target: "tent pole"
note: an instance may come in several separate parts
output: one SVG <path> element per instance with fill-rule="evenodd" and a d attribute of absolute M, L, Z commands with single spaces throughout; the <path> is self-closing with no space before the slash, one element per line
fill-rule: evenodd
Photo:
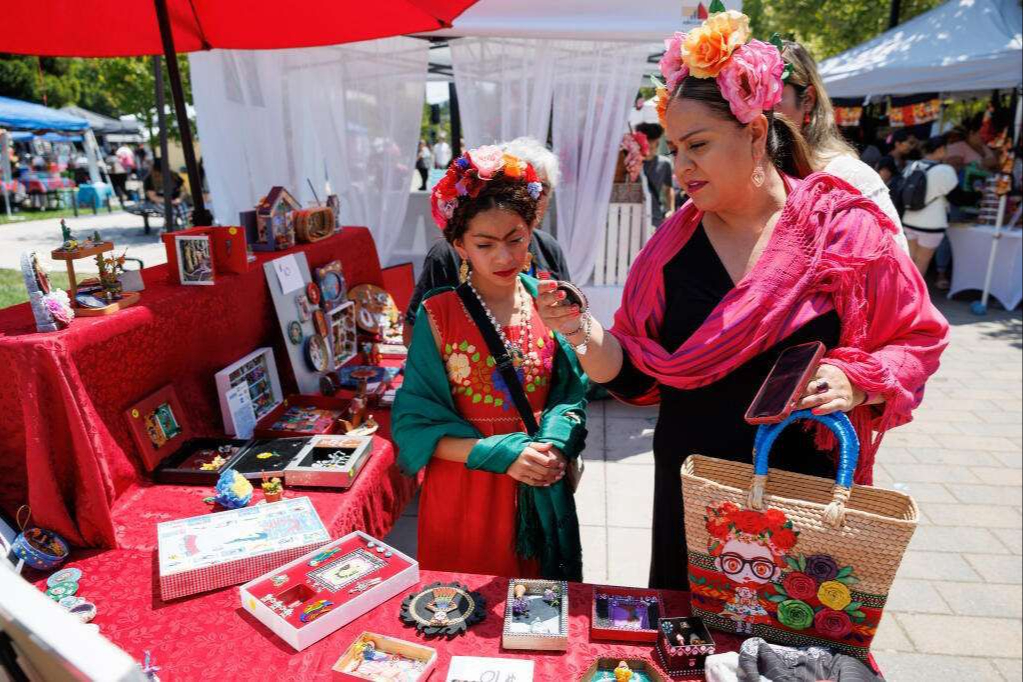
<path fill-rule="evenodd" d="M 9 222 L 13 220 L 10 202 L 8 183 L 11 183 L 10 161 L 8 147 L 8 133 L 4 130 L 0 130 L 0 184 L 2 184 L 7 216 Z"/>
<path fill-rule="evenodd" d="M 1007 202 L 1007 194 L 1003 194 L 999 199 L 999 205 L 989 258 L 981 300 L 971 305 L 971 312 L 977 315 L 986 315 L 998 246 L 1003 236 L 1001 228 L 1004 220 Z M 1020 129 L 1023 118 L 1023 97 L 1018 97 L 1013 129 L 1012 142 L 1014 147 L 1019 139 Z"/>
<path fill-rule="evenodd" d="M 162 190 L 164 201 L 164 232 L 174 231 L 176 227 L 174 219 L 172 198 L 173 190 L 168 154 L 168 133 L 165 109 L 165 98 L 163 76 L 161 62 L 162 58 L 158 55 L 153 57 L 153 62 L 156 96 L 156 103 L 159 129 L 160 157 L 163 168 L 161 172 Z"/>
<path fill-rule="evenodd" d="M 459 158 L 463 152 L 461 145 L 461 140 L 462 134 L 460 112 L 457 91 L 454 81 L 449 83 L 449 99 L 451 136 L 452 158 L 455 159 Z"/>
<path fill-rule="evenodd" d="M 178 122 L 192 196 L 193 208 L 193 225 L 212 225 L 212 217 L 205 207 L 202 185 L 195 156 L 192 137 L 184 99 L 180 72 L 178 68 L 166 0 L 154 0 L 169 77 L 176 118 Z"/>

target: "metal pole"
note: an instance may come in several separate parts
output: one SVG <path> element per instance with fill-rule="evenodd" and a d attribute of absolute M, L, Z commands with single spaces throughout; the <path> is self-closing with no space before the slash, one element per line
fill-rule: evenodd
<path fill-rule="evenodd" d="M 154 0 L 156 9 L 174 104 L 176 118 L 178 122 L 192 196 L 193 206 L 192 221 L 194 225 L 212 225 L 212 216 L 205 207 L 201 181 L 195 156 L 190 126 L 185 105 L 180 73 L 178 68 L 166 0 Z"/>
<path fill-rule="evenodd" d="M 168 154 L 168 133 L 165 109 L 165 98 L 163 76 L 160 56 L 154 56 L 153 61 L 156 95 L 156 103 L 159 131 L 160 157 L 163 168 L 161 172 L 162 186 L 162 191 L 164 199 L 164 232 L 174 231 L 176 226 L 174 219 L 172 199 L 173 187 L 170 174 Z"/>
<path fill-rule="evenodd" d="M 461 127 L 460 112 L 458 104 L 457 90 L 454 82 L 449 83 L 451 135 L 452 158 L 456 159 L 460 157 L 463 151 L 461 148 Z"/>
<path fill-rule="evenodd" d="M 900 23 L 901 5 L 901 0 L 891 0 L 890 5 L 890 14 L 888 28 L 889 30 L 895 27 Z"/>
<path fill-rule="evenodd" d="M 3 192 L 8 220 L 12 221 L 12 213 L 10 203 L 9 190 L 8 185 L 11 181 L 10 163 L 8 147 L 8 133 L 4 130 L 0 130 L 0 183 L 3 187 Z"/>

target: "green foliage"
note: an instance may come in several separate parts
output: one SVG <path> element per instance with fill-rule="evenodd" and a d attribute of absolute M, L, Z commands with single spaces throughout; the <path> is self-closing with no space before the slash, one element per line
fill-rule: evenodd
<path fill-rule="evenodd" d="M 742 11 L 750 17 L 753 35 L 765 41 L 776 31 L 785 39 L 795 40 L 806 46 L 818 61 L 842 52 L 887 30 L 890 13 L 890 2 L 884 1 L 863 2 L 859 0 L 745 0 Z M 941 4 L 946 0 L 901 0 L 900 24 Z"/>
<path fill-rule="evenodd" d="M 115 118 L 121 115 L 134 114 L 153 133 L 156 128 L 156 107 L 155 80 L 151 57 L 137 57 L 95 59 L 77 58 L 55 58 L 0 54 L 0 95 L 38 103 L 57 108 L 67 105 L 75 105 Z M 169 113 L 168 120 L 171 138 L 181 139 L 174 114 L 168 74 L 164 63 L 165 96 Z M 179 55 L 177 59 L 186 102 L 192 99 L 187 55 Z"/>
<path fill-rule="evenodd" d="M 28 301 L 28 295 L 21 269 L 0 269 L 0 308 L 3 308 Z M 48 272 L 52 287 L 66 290 L 69 286 L 66 272 L 61 270 L 56 270 Z M 0 205 L 2 205 L 2 199 L 0 199 Z"/>

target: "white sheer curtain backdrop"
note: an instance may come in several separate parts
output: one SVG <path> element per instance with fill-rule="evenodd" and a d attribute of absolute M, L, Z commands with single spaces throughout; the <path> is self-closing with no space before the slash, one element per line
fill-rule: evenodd
<path fill-rule="evenodd" d="M 527 134 L 545 143 L 548 137 L 554 78 L 561 66 L 554 58 L 551 41 L 532 39 L 502 38 L 464 38 L 451 41 L 450 49 L 464 139 L 467 148 L 507 141 Z"/>
<path fill-rule="evenodd" d="M 256 51 L 220 50 L 190 54 L 192 86 L 203 157 L 216 219 L 221 224 L 237 224 L 239 211 L 248 210 L 274 185 L 285 185 L 304 205 L 314 202 L 310 181 L 322 203 L 327 182 L 341 198 L 343 223 L 370 227 L 382 261 L 386 259 L 400 233 L 406 211 L 419 136 L 427 72 L 429 43 L 421 40 L 399 37 L 329 47 Z"/>
<path fill-rule="evenodd" d="M 562 179 L 556 191 L 557 228 L 558 240 L 564 251 L 574 280 L 581 284 L 591 281 L 598 246 L 595 238 L 600 226 L 606 221 L 615 164 L 628 110 L 645 74 L 653 68 L 646 62 L 649 52 L 647 44 L 603 41 L 563 41 L 550 42 L 557 68 L 553 98 L 553 147 L 560 161 Z"/>

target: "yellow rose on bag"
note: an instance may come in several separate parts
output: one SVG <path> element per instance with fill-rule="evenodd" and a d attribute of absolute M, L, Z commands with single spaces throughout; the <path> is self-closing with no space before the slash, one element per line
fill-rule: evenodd
<path fill-rule="evenodd" d="M 827 607 L 838 611 L 842 610 L 851 603 L 851 594 L 847 586 L 840 582 L 832 580 L 822 583 L 819 588 L 817 595 L 820 602 Z"/>
<path fill-rule="evenodd" d="M 744 44 L 750 37 L 749 18 L 735 9 L 713 14 L 703 25 L 687 34 L 682 46 L 683 60 L 688 67 L 691 75 L 701 78 L 716 77 L 735 49 Z"/>

